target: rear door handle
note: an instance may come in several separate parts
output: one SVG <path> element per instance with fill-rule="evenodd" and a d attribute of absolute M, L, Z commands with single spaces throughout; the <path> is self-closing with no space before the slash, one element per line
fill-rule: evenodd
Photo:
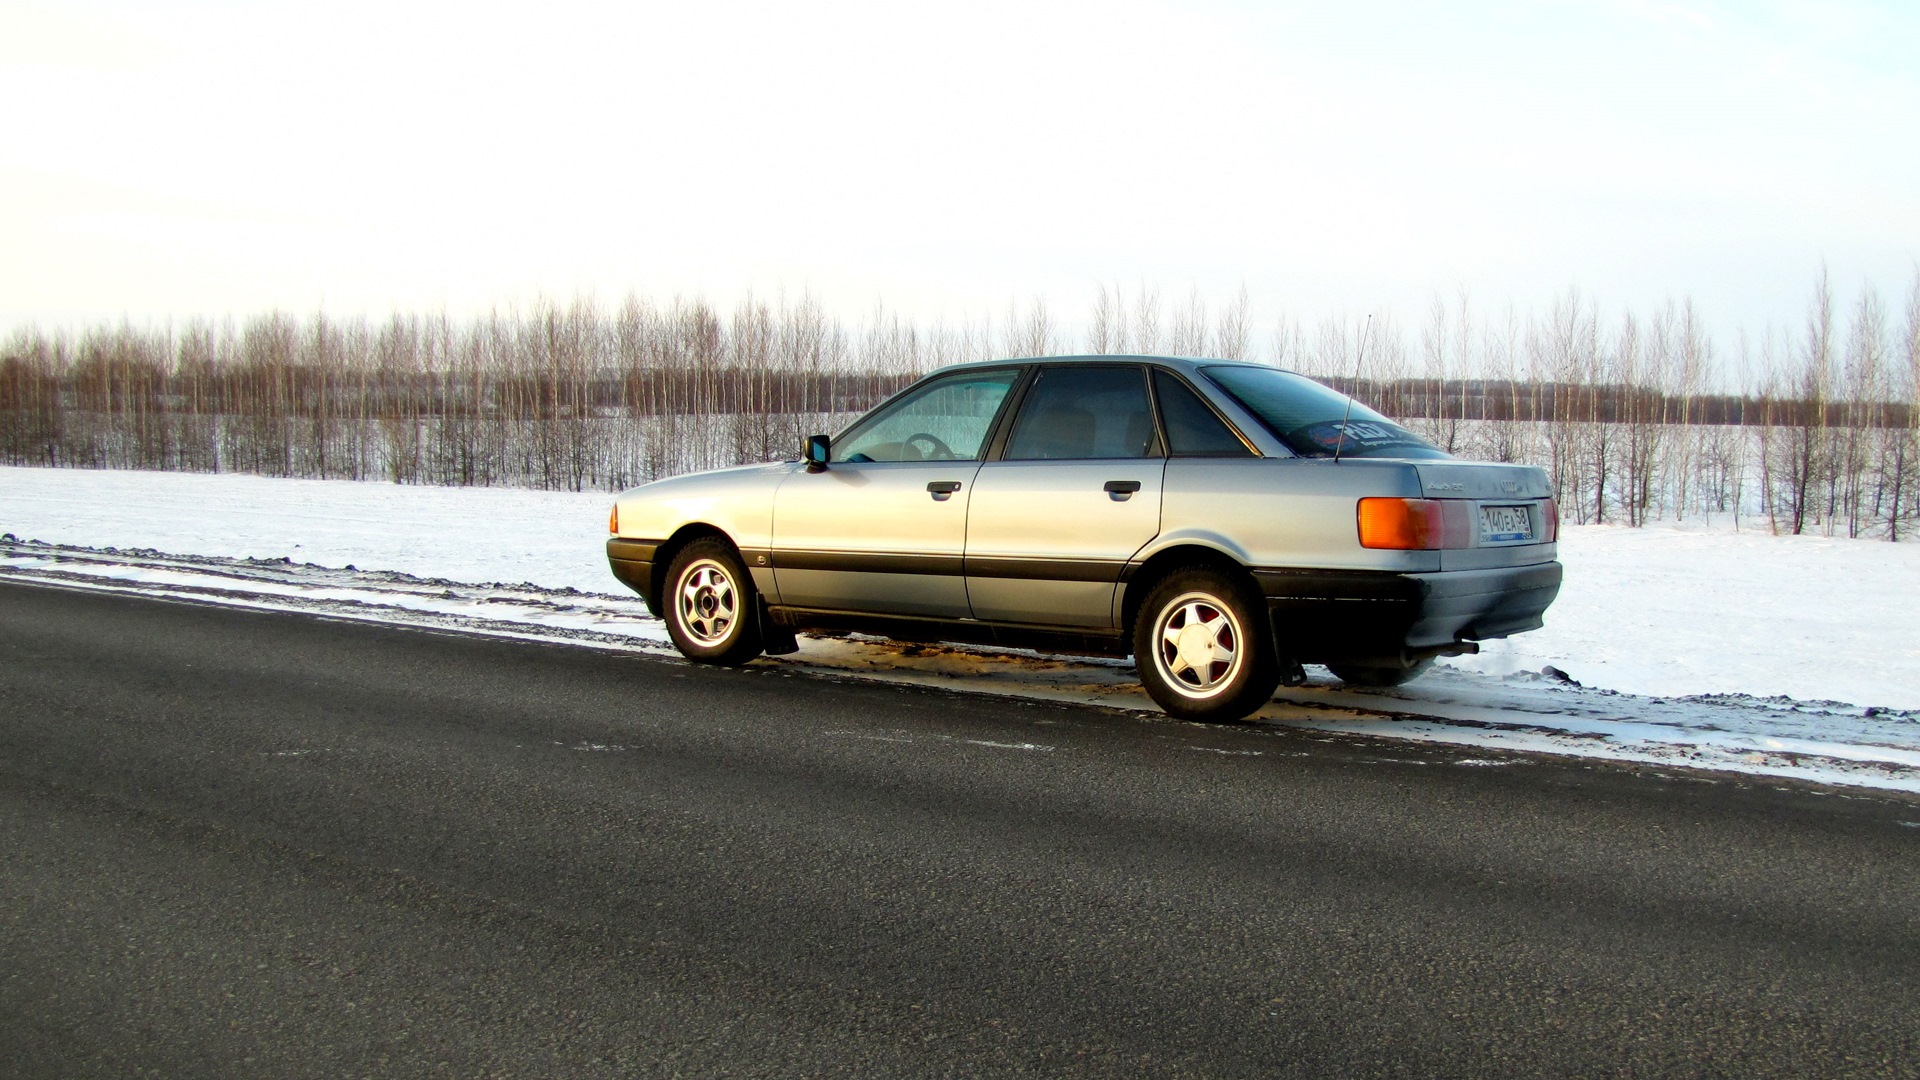
<path fill-rule="evenodd" d="M 1124 501 L 1142 489 L 1141 481 L 1131 480 L 1113 480 L 1105 483 L 1102 489 L 1116 501 Z"/>
<path fill-rule="evenodd" d="M 927 484 L 927 489 L 936 501 L 945 501 L 954 493 L 961 489 L 962 483 L 958 481 L 932 481 Z"/>

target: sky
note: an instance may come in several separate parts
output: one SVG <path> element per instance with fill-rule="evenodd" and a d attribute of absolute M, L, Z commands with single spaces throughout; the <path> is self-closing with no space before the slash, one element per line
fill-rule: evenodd
<path fill-rule="evenodd" d="M 1595 0 L 1429 3 L 1090 2 L 445 4 L 0 0 L 0 326 L 240 315 L 275 309 L 344 315 L 522 305 L 544 296 L 811 294 L 856 319 L 879 303 L 916 318 L 971 318 L 1042 299 L 1063 324 L 1085 320 L 1099 286 L 1222 302 L 1246 288 L 1258 321 L 1387 311 L 1415 323 L 1436 294 L 1535 312 L 1572 287 L 1612 310 L 1691 297 L 1719 336 L 1798 323 L 1822 266 L 1843 302 L 1872 286 L 1897 310 L 1915 281 L 1920 227 L 1920 6 L 1907 2 L 1602 3 Z"/>

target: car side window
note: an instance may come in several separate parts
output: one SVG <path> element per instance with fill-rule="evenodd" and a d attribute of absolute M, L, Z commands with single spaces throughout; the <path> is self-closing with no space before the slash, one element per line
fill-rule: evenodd
<path fill-rule="evenodd" d="M 979 459 L 989 430 L 1001 404 L 1021 373 L 1017 368 L 962 374 L 932 382 L 878 412 L 832 445 L 831 460 L 855 463 Z"/>
<path fill-rule="evenodd" d="M 1003 456 L 1009 460 L 1107 459 L 1158 456 L 1161 451 L 1142 369 L 1132 366 L 1056 367 L 1043 369 L 1023 401 Z"/>
<path fill-rule="evenodd" d="M 1154 378 L 1171 457 L 1252 457 L 1253 453 L 1198 395 L 1177 378 L 1166 372 L 1155 370 Z"/>

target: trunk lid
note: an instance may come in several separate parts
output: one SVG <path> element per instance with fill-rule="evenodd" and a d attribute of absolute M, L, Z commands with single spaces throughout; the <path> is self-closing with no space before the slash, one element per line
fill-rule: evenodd
<path fill-rule="evenodd" d="M 1551 484 L 1545 471 L 1535 466 L 1485 462 L 1425 461 L 1414 463 L 1424 498 L 1471 502 L 1466 524 L 1472 546 L 1440 551 L 1442 570 L 1489 569 L 1551 561 L 1557 557 L 1557 526 Z"/>
<path fill-rule="evenodd" d="M 1551 497 L 1553 493 L 1546 473 L 1538 467 L 1514 464 L 1458 461 L 1419 461 L 1413 463 L 1420 481 L 1422 497 L 1438 499 L 1471 499 L 1482 502 L 1503 500 L 1526 501 Z"/>

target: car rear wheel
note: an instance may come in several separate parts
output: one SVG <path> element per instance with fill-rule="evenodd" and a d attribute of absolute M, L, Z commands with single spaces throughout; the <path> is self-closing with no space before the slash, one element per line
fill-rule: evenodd
<path fill-rule="evenodd" d="M 743 664 L 763 652 L 757 617 L 758 596 L 750 577 L 732 546 L 718 537 L 706 537 L 687 544 L 674 558 L 668 570 L 664 614 L 671 639 L 682 654 L 696 662 L 730 666 Z"/>
<path fill-rule="evenodd" d="M 1353 686 L 1382 688 L 1399 686 L 1411 681 L 1427 671 L 1433 664 L 1431 658 L 1417 662 L 1410 666 L 1346 664 L 1334 663 L 1328 665 L 1329 671 L 1344 683 Z"/>
<path fill-rule="evenodd" d="M 1264 605 L 1248 581 L 1213 567 L 1197 567 L 1175 572 L 1154 585 L 1142 606 L 1134 628 L 1135 661 L 1145 690 L 1167 713 L 1183 719 L 1213 721 L 1241 720 L 1270 700 L 1281 678 L 1270 623 Z"/>

